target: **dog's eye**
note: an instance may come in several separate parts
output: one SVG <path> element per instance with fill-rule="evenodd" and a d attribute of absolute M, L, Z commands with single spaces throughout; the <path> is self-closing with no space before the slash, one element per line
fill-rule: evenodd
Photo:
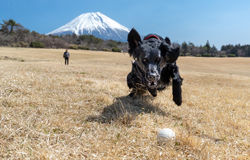
<path fill-rule="evenodd" d="M 160 62 L 160 58 L 158 58 L 157 57 L 156 62 Z"/>
<path fill-rule="evenodd" d="M 143 62 L 146 63 L 149 61 L 147 59 L 143 59 Z"/>

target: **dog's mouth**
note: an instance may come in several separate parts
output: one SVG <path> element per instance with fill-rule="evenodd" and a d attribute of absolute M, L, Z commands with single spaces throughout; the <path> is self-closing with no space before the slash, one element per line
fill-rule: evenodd
<path fill-rule="evenodd" d="M 148 81 L 148 87 L 153 88 L 155 88 L 157 85 L 157 81 Z"/>

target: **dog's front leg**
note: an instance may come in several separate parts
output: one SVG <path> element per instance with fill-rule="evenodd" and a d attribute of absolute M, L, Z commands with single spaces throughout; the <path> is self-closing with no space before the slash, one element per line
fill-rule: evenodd
<path fill-rule="evenodd" d="M 145 92 L 146 94 L 146 89 L 147 89 L 143 82 L 143 78 L 140 72 L 139 73 L 137 68 L 136 70 L 137 66 L 136 63 L 133 63 L 132 66 L 132 71 L 128 74 L 127 79 L 127 84 L 130 89 L 132 89 L 131 93 L 128 95 L 131 97 L 135 97 L 133 96 L 138 95 L 140 96 L 144 94 Z"/>
<path fill-rule="evenodd" d="M 173 100 L 179 107 L 182 103 L 182 91 L 181 87 L 183 79 L 181 78 L 178 67 L 176 64 L 176 63 L 173 64 L 172 77 L 173 81 L 172 82 L 172 88 Z"/>

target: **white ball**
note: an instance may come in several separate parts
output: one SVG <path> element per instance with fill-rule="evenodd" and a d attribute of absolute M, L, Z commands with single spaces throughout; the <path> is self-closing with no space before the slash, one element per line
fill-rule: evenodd
<path fill-rule="evenodd" d="M 175 138 L 175 132 L 172 130 L 168 128 L 163 128 L 165 129 L 160 130 L 158 134 L 157 135 L 157 141 L 160 145 L 161 144 L 165 143 L 171 140 L 174 140 Z"/>

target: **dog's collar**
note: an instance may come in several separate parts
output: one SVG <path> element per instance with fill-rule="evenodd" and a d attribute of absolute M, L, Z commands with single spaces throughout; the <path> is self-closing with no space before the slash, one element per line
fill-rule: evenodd
<path fill-rule="evenodd" d="M 159 39 L 156 35 L 151 35 L 144 39 L 145 40 L 146 40 L 150 38 L 154 38 Z"/>

